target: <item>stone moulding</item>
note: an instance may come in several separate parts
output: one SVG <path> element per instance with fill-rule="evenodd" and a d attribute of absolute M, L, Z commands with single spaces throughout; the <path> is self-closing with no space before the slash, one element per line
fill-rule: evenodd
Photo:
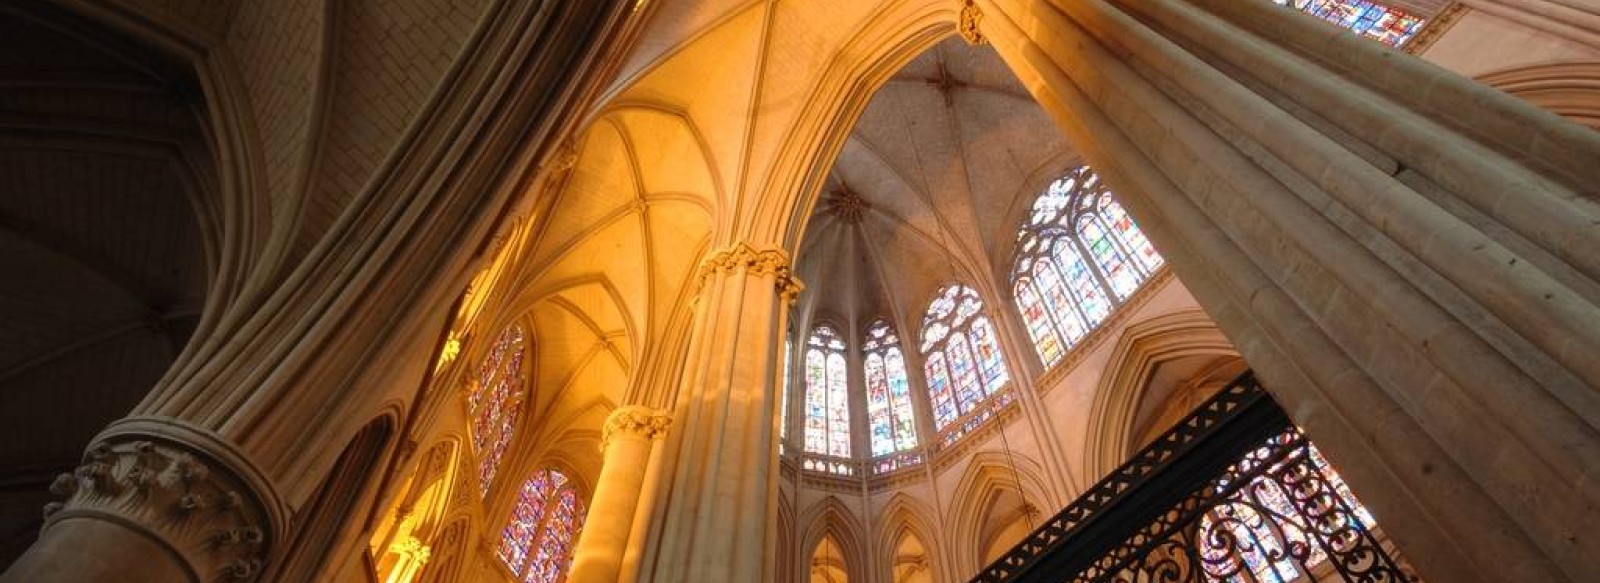
<path fill-rule="evenodd" d="M 225 446 L 218 455 L 217 439 L 166 421 L 132 419 L 117 423 L 97 437 L 85 453 L 83 463 L 72 472 L 58 475 L 50 491 L 66 500 L 45 505 L 43 531 L 72 519 L 103 520 L 131 529 L 170 549 L 197 581 L 255 581 L 260 575 L 275 541 L 282 540 L 282 513 L 264 479 L 246 464 L 229 463 L 240 459 Z"/>

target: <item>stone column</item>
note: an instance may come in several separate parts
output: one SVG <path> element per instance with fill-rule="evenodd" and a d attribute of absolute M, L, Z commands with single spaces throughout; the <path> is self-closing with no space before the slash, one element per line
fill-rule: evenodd
<path fill-rule="evenodd" d="M 1269 391 L 1321 446 L 1427 581 L 1600 581 L 1600 358 L 1599 221 L 1600 135 L 1402 53 L 1269 3 L 1234 0 L 982 0 L 974 22 L 1109 183 L 1208 312 L 1256 369 Z"/>
<path fill-rule="evenodd" d="M 66 501 L 48 504 L 41 540 L 6 571 L 0 582 L 74 581 L 165 582 L 183 581 L 254 580 L 263 568 L 270 542 L 282 536 L 283 510 L 276 500 L 261 500 L 260 493 L 272 491 L 258 472 L 225 443 L 182 425 L 128 419 L 113 425 L 96 438 L 76 471 L 59 476 L 50 489 Z"/>
<path fill-rule="evenodd" d="M 695 317 L 674 415 L 678 428 L 668 440 L 670 456 L 662 473 L 667 480 L 660 518 L 640 580 L 656 582 L 740 583 L 772 580 L 772 557 L 776 524 L 777 466 L 776 453 L 777 380 L 785 311 L 800 289 L 786 254 L 778 249 L 758 248 L 742 242 L 711 254 L 701 266 Z"/>
<path fill-rule="evenodd" d="M 617 409 L 607 418 L 602 433 L 603 464 L 589 508 L 584 530 L 574 551 L 573 565 L 568 580 L 573 583 L 614 583 L 618 582 L 638 507 L 654 441 L 664 436 L 671 422 L 671 417 L 663 412 L 640 406 L 624 406 Z"/>

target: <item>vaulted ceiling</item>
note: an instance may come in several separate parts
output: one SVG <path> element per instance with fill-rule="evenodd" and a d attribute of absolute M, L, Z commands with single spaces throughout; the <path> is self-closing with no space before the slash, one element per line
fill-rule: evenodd
<path fill-rule="evenodd" d="M 955 280 L 984 290 L 978 280 L 986 278 L 1002 290 L 1016 231 L 1037 193 L 1074 163 L 1076 157 L 1052 121 L 989 46 L 970 46 L 957 37 L 938 43 L 905 66 L 877 91 L 852 131 L 832 169 L 808 226 L 798 259 L 801 276 L 808 285 L 801 307 L 859 329 L 879 317 L 897 320 L 909 334 L 938 287 Z"/>
<path fill-rule="evenodd" d="M 7 81 L 0 95 L 0 322 L 0 471 L 0 565 L 34 538 L 46 486 L 55 474 L 75 466 L 88 440 L 109 422 L 128 413 L 172 363 L 198 322 L 210 275 L 212 231 L 203 228 L 199 204 L 213 171 L 202 140 L 195 82 L 181 68 L 98 28 L 65 15 L 26 16 L 0 11 L 0 35 L 8 48 L 0 53 L 0 77 Z"/>

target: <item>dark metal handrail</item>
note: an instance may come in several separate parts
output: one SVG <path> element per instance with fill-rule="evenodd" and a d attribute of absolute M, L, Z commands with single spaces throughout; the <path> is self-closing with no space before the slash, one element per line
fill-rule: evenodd
<path fill-rule="evenodd" d="M 1409 581 L 1415 578 L 1380 546 L 1346 501 L 1335 495 L 1308 441 L 1260 387 L 1248 371 L 1083 494 L 971 580 L 975 583 L 1152 580 L 1171 581 L 1256 580 L 1256 574 L 1242 568 L 1244 553 L 1271 562 L 1298 560 L 1303 568 L 1319 558 L 1337 554 L 1340 574 L 1373 581 Z M 1285 543 L 1269 548 L 1238 539 L 1239 520 L 1220 527 L 1206 516 L 1252 506 L 1240 514 L 1273 521 L 1274 534 Z M 1258 481 L 1273 481 L 1275 491 L 1293 490 L 1294 512 L 1281 513 L 1261 504 Z"/>

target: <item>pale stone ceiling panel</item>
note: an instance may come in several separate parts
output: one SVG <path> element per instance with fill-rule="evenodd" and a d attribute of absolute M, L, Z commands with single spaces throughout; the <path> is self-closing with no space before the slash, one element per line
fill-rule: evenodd
<path fill-rule="evenodd" d="M 1054 125 L 990 47 L 972 47 L 952 37 L 918 56 L 875 93 L 842 149 L 808 225 L 800 257 L 802 272 L 812 285 L 806 296 L 817 310 L 842 314 L 859 324 L 896 310 L 905 325 L 902 334 L 914 335 L 924 307 L 941 286 L 955 281 L 970 285 L 985 272 L 1003 272 L 1009 261 L 1010 245 L 1021 217 L 1018 211 L 1031 205 L 1039 183 L 1045 182 L 1074 158 L 1070 148 Z M 844 189 L 856 193 L 867 207 L 858 224 L 829 215 Z M 1004 282 L 993 282 L 1002 289 L 1010 289 Z"/>
<path fill-rule="evenodd" d="M 672 201 L 659 201 L 651 203 L 647 216 L 652 237 L 651 269 L 655 284 L 654 326 L 660 327 L 666 323 L 666 313 L 677 299 L 676 294 L 687 285 L 693 287 L 700 256 L 709 239 L 711 226 L 710 217 L 699 207 L 688 202 Z"/>
<path fill-rule="evenodd" d="M 632 329 L 642 330 L 642 317 L 649 313 L 649 272 L 647 268 L 648 255 L 644 243 L 643 222 L 637 213 L 630 213 L 592 233 L 561 256 L 560 262 L 538 275 L 540 281 L 577 281 L 601 277 L 609 281 L 617 291 L 623 304 L 621 308 L 634 321 Z"/>
<path fill-rule="evenodd" d="M 748 0 L 648 0 L 657 4 L 644 34 L 636 43 L 618 75 L 619 81 L 625 83 L 649 68 L 670 57 L 713 25 L 746 8 L 752 2 Z"/>
<path fill-rule="evenodd" d="M 604 338 L 596 333 L 585 316 L 573 311 L 571 306 L 555 301 L 546 301 L 537 306 L 532 312 L 535 328 L 535 354 L 532 384 L 536 415 L 547 419 L 551 402 L 575 403 L 587 400 L 565 393 L 572 386 L 603 387 L 587 380 L 596 371 L 612 370 L 621 368 L 615 357 L 604 348 Z M 610 387 L 616 393 L 607 397 L 619 398 L 625 386 Z"/>
<path fill-rule="evenodd" d="M 692 43 L 668 63 L 653 71 L 629 90 L 623 102 L 653 104 L 686 111 L 708 146 L 711 164 L 722 185 L 737 185 L 743 165 L 753 87 L 749 80 L 758 70 L 759 49 L 762 38 L 765 11 L 757 6 L 745 10 Z"/>
<path fill-rule="evenodd" d="M 533 258 L 535 265 L 556 260 L 553 255 L 566 252 L 588 231 L 601 223 L 603 218 L 631 205 L 639 196 L 629 157 L 622 136 L 616 128 L 608 124 L 597 124 L 584 141 L 580 155 L 573 168 L 568 182 L 549 218 L 543 222 L 547 230 L 541 234 Z"/>
<path fill-rule="evenodd" d="M 716 193 L 717 189 L 709 168 L 703 164 L 685 163 L 685 160 L 704 160 L 702 155 L 684 156 L 685 152 L 703 152 L 699 139 L 686 124 L 683 118 L 652 110 L 630 109 L 615 114 L 614 118 L 627 138 L 646 194 L 681 193 L 699 196 L 708 210 L 717 208 Z"/>
<path fill-rule="evenodd" d="M 794 130 L 794 120 L 810 99 L 815 98 L 815 91 L 828 64 L 837 58 L 842 47 L 867 19 L 881 9 L 873 3 L 856 0 L 807 0 L 803 2 L 777 2 L 774 6 L 770 33 L 758 96 L 757 111 L 762 112 L 751 131 L 749 159 L 763 162 L 777 156 L 785 138 Z M 749 177 L 751 188 L 758 188 L 772 177 L 763 174 Z M 756 171 L 770 170 L 771 164 L 760 163 L 753 166 Z"/>

